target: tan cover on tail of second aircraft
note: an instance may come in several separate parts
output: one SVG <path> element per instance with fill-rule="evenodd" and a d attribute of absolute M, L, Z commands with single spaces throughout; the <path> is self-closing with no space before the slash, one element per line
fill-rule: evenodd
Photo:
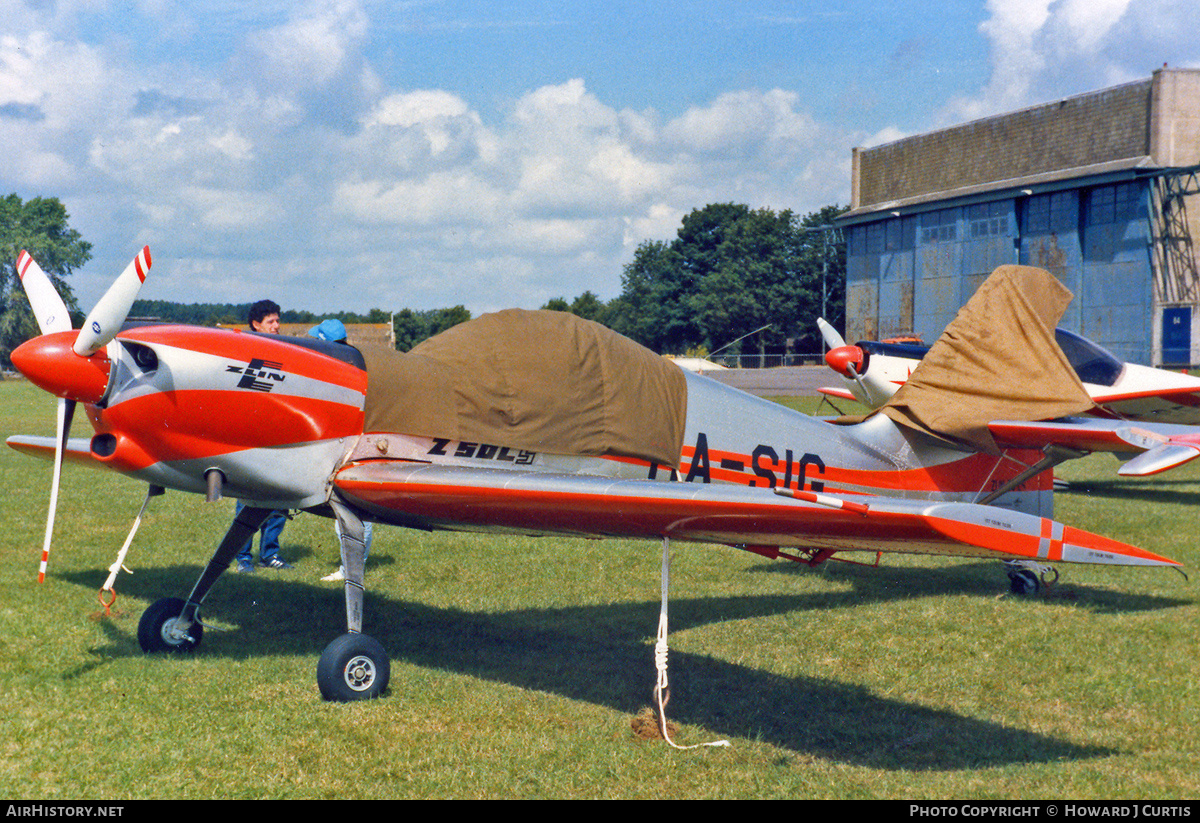
<path fill-rule="evenodd" d="M 410 353 L 363 347 L 369 380 L 365 409 L 365 431 L 395 432 L 512 447 L 534 451 L 594 456 L 608 454 L 636 457 L 678 467 L 687 408 L 686 381 L 679 367 L 600 324 L 563 312 L 512 309 L 485 315 L 454 327 L 419 344 Z"/>
<path fill-rule="evenodd" d="M 1008 265 L 997 268 L 964 306 L 897 393 L 880 411 L 899 424 L 995 455 L 999 450 L 986 425 L 993 420 L 1044 420 L 1085 412 L 1094 404 L 1056 342 L 1053 331 L 1073 296 L 1051 273 L 1034 267 Z"/>

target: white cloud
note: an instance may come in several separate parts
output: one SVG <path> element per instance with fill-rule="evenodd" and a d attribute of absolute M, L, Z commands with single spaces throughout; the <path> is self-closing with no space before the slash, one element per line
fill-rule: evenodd
<path fill-rule="evenodd" d="M 503 194 L 493 189 L 484 181 L 466 171 L 435 173 L 421 179 L 398 180 L 387 183 L 375 181 L 344 182 L 337 187 L 333 205 L 336 211 L 362 223 L 401 226 L 406 224 L 456 226 L 493 223 L 503 199 Z"/>
<path fill-rule="evenodd" d="M 977 99 L 954 101 L 951 107 L 956 117 L 962 119 L 972 119 L 1027 104 L 1032 81 L 1045 68 L 1046 58 L 1039 48 L 1039 36 L 1050 17 L 1050 0 L 988 0 L 987 7 L 991 15 L 979 28 L 991 43 L 992 75 L 987 86 Z"/>
<path fill-rule="evenodd" d="M 381 100 L 365 119 L 364 126 L 398 126 L 408 128 L 419 124 L 457 118 L 466 116 L 478 122 L 478 117 L 470 110 L 467 103 L 458 95 L 445 91 L 434 89 L 392 94 Z"/>
<path fill-rule="evenodd" d="M 278 93 L 287 95 L 330 84 L 360 62 L 356 48 L 368 31 L 368 18 L 356 0 L 333 0 L 327 3 L 312 3 L 281 25 L 249 33 L 244 42 L 242 58 L 261 73 L 261 80 Z"/>
<path fill-rule="evenodd" d="M 616 106 L 592 93 L 582 77 L 537 86 L 488 114 L 452 88 L 390 88 L 362 55 L 373 31 L 361 4 L 340 0 L 331 5 L 307 7 L 233 42 L 230 56 L 196 67 L 181 56 L 168 65 L 141 65 L 137 51 L 91 44 L 41 30 L 5 35 L 0 53 L 0 138 L 15 148 L 0 173 L 0 189 L 58 196 L 69 206 L 73 223 L 95 247 L 96 261 L 74 279 L 83 306 L 90 305 L 141 243 L 151 244 L 156 262 L 146 297 L 189 301 L 239 301 L 251 293 L 310 309 L 432 308 L 465 302 L 475 312 L 513 305 L 535 307 L 551 297 L 594 291 L 606 300 L 618 293 L 621 270 L 639 241 L 673 236 L 683 215 L 704 203 L 732 200 L 805 212 L 833 202 L 846 187 L 849 140 L 829 141 L 795 92 L 745 90 L 718 95 L 672 119 Z M 147 13 L 170 15 L 168 6 L 150 2 Z"/>
<path fill-rule="evenodd" d="M 221 134 L 208 140 L 209 145 L 230 159 L 238 161 L 247 161 L 253 159 L 253 144 L 245 137 L 232 128 Z"/>
<path fill-rule="evenodd" d="M 1087 54 L 1096 52 L 1099 46 L 1123 15 L 1129 11 L 1133 0 L 1063 0 L 1056 10 L 1061 33 L 1057 39 L 1063 44 L 1069 43 L 1072 50 Z"/>
<path fill-rule="evenodd" d="M 961 122 L 1143 78 L 1166 62 L 1175 67 L 1200 67 L 1200 47 L 1193 35 L 1196 17 L 1195 0 L 988 0 L 988 17 L 979 27 L 990 43 L 991 76 L 985 87 L 975 94 L 950 100 L 940 122 Z"/>
<path fill-rule="evenodd" d="M 794 92 L 775 89 L 767 92 L 741 91 L 722 94 L 710 105 L 700 108 L 692 108 L 667 126 L 666 135 L 683 149 L 712 156 L 728 157 L 785 158 L 793 157 L 810 149 L 818 132 L 817 126 L 810 114 L 796 110 L 800 97 Z"/>
<path fill-rule="evenodd" d="M 872 147 L 882 145 L 902 139 L 910 135 L 909 134 L 893 126 L 888 126 L 862 141 L 860 145 L 863 147 Z"/>

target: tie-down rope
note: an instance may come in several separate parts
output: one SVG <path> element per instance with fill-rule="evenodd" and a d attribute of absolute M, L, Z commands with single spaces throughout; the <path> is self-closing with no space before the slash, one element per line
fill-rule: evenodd
<path fill-rule="evenodd" d="M 678 745 L 671 738 L 667 725 L 665 707 L 669 700 L 669 689 L 667 673 L 668 641 L 668 600 L 670 565 L 669 538 L 664 536 L 661 569 L 661 606 L 654 654 L 657 677 L 654 693 L 658 708 L 658 717 L 661 734 L 668 744 L 677 749 L 690 749 L 708 746 L 718 747 L 730 745 L 728 740 L 721 740 L 685 746 Z"/>

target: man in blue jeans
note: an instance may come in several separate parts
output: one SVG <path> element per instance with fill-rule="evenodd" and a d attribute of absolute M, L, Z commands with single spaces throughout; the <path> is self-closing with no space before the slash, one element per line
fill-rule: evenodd
<path fill-rule="evenodd" d="M 289 569 L 294 567 L 279 556 L 279 539 L 286 522 L 286 511 L 273 511 L 260 528 L 259 565 L 265 568 L 282 569 Z M 248 319 L 251 331 L 263 333 L 278 334 L 280 329 L 280 307 L 271 300 L 260 300 L 251 306 Z M 253 572 L 255 568 L 252 555 L 253 535 L 247 541 L 237 556 L 237 572 Z M 235 507 L 235 516 L 244 507 L 240 500 Z"/>
<path fill-rule="evenodd" d="M 259 531 L 260 548 L 259 553 L 259 565 L 265 568 L 282 569 L 293 568 L 292 564 L 285 561 L 279 556 L 279 539 L 287 519 L 284 511 L 274 511 L 265 520 Z M 237 556 L 237 572 L 253 572 L 255 568 L 252 557 L 253 537 L 250 537 Z M 239 501 L 235 508 L 235 516 L 245 506 Z"/>

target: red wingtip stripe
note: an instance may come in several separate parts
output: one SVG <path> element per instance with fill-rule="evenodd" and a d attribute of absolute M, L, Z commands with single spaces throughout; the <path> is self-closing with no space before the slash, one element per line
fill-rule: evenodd
<path fill-rule="evenodd" d="M 23 250 L 18 257 L 17 265 L 19 277 L 23 280 L 26 272 L 32 262 L 32 258 L 27 251 Z"/>

